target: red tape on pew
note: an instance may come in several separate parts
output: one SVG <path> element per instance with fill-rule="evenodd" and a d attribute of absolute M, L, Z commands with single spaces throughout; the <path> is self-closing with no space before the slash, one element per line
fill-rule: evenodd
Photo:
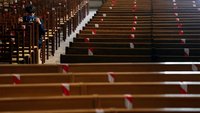
<path fill-rule="evenodd" d="M 198 71 L 198 68 L 196 64 L 192 64 L 192 71 Z"/>
<path fill-rule="evenodd" d="M 186 39 L 181 39 L 180 42 L 182 44 L 186 44 Z"/>
<path fill-rule="evenodd" d="M 67 73 L 69 70 L 69 65 L 68 64 L 64 64 L 63 66 L 62 64 L 63 73 Z"/>
<path fill-rule="evenodd" d="M 89 48 L 88 50 L 88 54 L 89 56 L 93 56 L 95 54 L 93 53 L 94 49 L 93 48 Z"/>
<path fill-rule="evenodd" d="M 132 34 L 128 37 L 131 39 L 135 39 L 135 34 Z"/>
<path fill-rule="evenodd" d="M 184 56 L 186 57 L 190 56 L 190 52 L 189 48 L 184 48 Z"/>
<path fill-rule="evenodd" d="M 133 99 L 132 95 L 128 94 L 126 94 L 125 96 L 124 94 L 125 103 L 125 107 L 128 109 L 132 109 L 133 107 Z"/>
<path fill-rule="evenodd" d="M 173 3 L 174 6 L 178 5 L 176 4 L 178 3 Z"/>
<path fill-rule="evenodd" d="M 180 82 L 180 93 L 183 94 L 188 94 L 188 85 L 186 83 L 182 82 Z"/>
<path fill-rule="evenodd" d="M 108 14 L 104 13 L 103 12 L 102 17 L 100 20 L 102 23 L 104 21 L 104 17 L 108 16 L 106 15 Z"/>
<path fill-rule="evenodd" d="M 95 112 L 98 113 L 104 113 L 104 110 L 102 109 L 96 109 Z"/>
<path fill-rule="evenodd" d="M 132 12 L 135 12 L 136 10 L 136 6 L 135 4 L 132 8 Z"/>
<path fill-rule="evenodd" d="M 95 24 L 95 28 L 99 28 L 99 24 Z"/>
<path fill-rule="evenodd" d="M 115 82 L 115 78 L 116 76 L 114 72 L 109 72 L 107 73 L 108 77 L 108 81 L 111 83 L 114 83 Z"/>
<path fill-rule="evenodd" d="M 14 84 L 20 84 L 21 83 L 21 79 L 20 74 L 13 74 L 12 80 L 14 81 L 12 81 L 13 83 Z"/>
<path fill-rule="evenodd" d="M 136 25 L 137 23 L 137 21 L 133 21 L 133 25 Z"/>
<path fill-rule="evenodd" d="M 90 38 L 84 38 L 84 42 L 88 43 L 89 41 L 90 43 Z"/>
<path fill-rule="evenodd" d="M 133 48 L 131 49 L 135 48 L 135 47 L 134 43 L 130 43 L 130 48 Z"/>
<path fill-rule="evenodd" d="M 134 21 L 136 21 L 138 17 L 136 16 L 134 16 Z"/>
<path fill-rule="evenodd" d="M 10 34 L 12 36 L 16 36 L 16 33 L 13 31 L 11 31 Z"/>
<path fill-rule="evenodd" d="M 179 30 L 179 35 L 183 35 L 184 33 L 184 31 L 183 30 Z"/>
<path fill-rule="evenodd" d="M 180 20 L 180 18 L 176 18 L 176 21 L 179 22 Z"/>
<path fill-rule="evenodd" d="M 92 29 L 92 35 L 96 35 L 96 29 Z"/>
<path fill-rule="evenodd" d="M 61 85 L 63 96 L 69 96 L 70 94 L 70 85 L 66 83 Z"/>
<path fill-rule="evenodd" d="M 133 33 L 136 29 L 136 27 L 132 27 L 131 31 L 132 30 Z"/>
<path fill-rule="evenodd" d="M 174 13 L 175 16 L 178 16 L 178 13 Z"/>

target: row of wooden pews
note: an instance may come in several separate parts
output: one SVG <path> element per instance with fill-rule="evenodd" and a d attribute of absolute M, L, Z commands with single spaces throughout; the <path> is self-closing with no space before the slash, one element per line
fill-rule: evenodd
<path fill-rule="evenodd" d="M 167 44 L 166 39 L 161 43 L 155 42 L 155 39 L 163 39 L 167 38 L 171 39 L 174 37 L 158 37 L 154 35 L 170 34 L 175 36 L 179 36 L 179 30 L 172 27 L 175 25 L 165 26 L 164 22 L 168 23 L 172 19 L 174 18 L 176 23 L 176 17 L 173 17 L 167 18 L 167 13 L 161 11 L 168 6 L 161 3 L 172 3 L 172 8 L 174 3 L 178 4 L 178 0 L 168 0 L 155 2 L 158 0 L 107 0 L 103 6 L 75 39 L 69 48 L 66 48 L 66 55 L 61 55 L 61 62 L 73 62 L 68 64 L 34 65 L 36 64 L 10 65 L 8 64 L 0 65 L 0 113 L 6 113 L 10 112 L 15 113 L 77 113 L 181 113 L 200 113 L 200 86 L 199 78 L 200 62 L 169 62 L 151 63 L 148 61 L 155 61 L 161 58 L 158 53 L 158 49 L 162 50 Z M 119 63 L 122 62 L 147 62 L 149 63 Z M 157 15 L 164 14 L 162 19 L 154 16 Z M 70 25 L 76 25 L 77 21 L 72 21 Z M 116 63 L 94 63 L 96 62 L 118 62 Z M 161 57 L 167 59 L 171 61 L 169 57 L 163 56 Z M 161 9 L 157 12 L 153 11 L 157 8 Z M 185 31 L 180 34 L 180 37 L 184 35 Z M 79 63 L 81 62 L 94 62 L 92 63 Z M 189 2 L 184 4 L 189 7 Z M 60 29 L 68 29 L 65 26 Z M 162 29 L 163 25 L 167 29 Z M 191 57 L 188 54 L 187 58 Z M 168 44 L 172 47 L 174 45 Z M 157 46 L 157 48 L 151 48 Z"/>
<path fill-rule="evenodd" d="M 200 100 L 199 91 L 200 80 L 199 73 L 200 66 L 199 63 L 177 63 L 169 62 L 167 63 L 111 63 L 69 64 L 47 65 L 0 65 L 0 112 L 3 113 L 7 112 L 18 113 L 23 113 L 27 112 L 34 113 L 39 112 L 64 113 L 140 113 L 196 113 L 200 112 L 199 105 Z"/>
<path fill-rule="evenodd" d="M 61 41 L 65 41 L 68 36 L 75 30 L 80 22 L 86 17 L 89 12 L 88 0 L 50 0 L 52 1 L 44 0 L 2 0 L 0 3 L 0 21 L 1 19 L 0 26 L 1 31 L 0 34 L 0 62 L 8 63 L 13 64 L 11 63 L 24 64 L 37 64 L 41 56 L 42 63 L 44 63 L 47 58 L 48 60 L 50 55 L 54 55 L 56 50 L 60 45 Z M 34 5 L 37 9 L 36 14 L 41 20 L 44 25 L 45 31 L 46 29 L 46 34 L 42 38 L 42 43 L 41 52 L 42 53 L 38 52 L 39 26 L 34 23 L 19 23 L 18 18 L 25 16 L 25 7 L 29 5 Z"/>
<path fill-rule="evenodd" d="M 70 45 L 70 47 L 66 47 L 66 53 L 61 55 L 61 63 L 96 62 L 162 62 L 169 61 L 173 62 L 184 61 L 184 62 L 191 61 L 199 61 L 199 38 L 198 40 L 199 32 L 199 22 L 198 18 L 199 10 L 199 2 L 194 0 L 192 1 L 183 0 L 185 1 L 175 0 L 146 0 L 142 1 L 130 0 L 108 0 L 97 12 L 97 13 L 78 35 Z"/>
<path fill-rule="evenodd" d="M 108 0 L 97 12 L 97 13 L 86 26 L 77 36 L 74 41 L 69 48 L 66 48 L 66 54 L 61 56 L 61 63 L 71 62 L 69 63 L 78 62 L 137 62 L 141 61 L 145 62 L 151 61 L 151 39 L 151 0 L 137 1 L 130 0 L 132 1 L 125 0 L 127 1 L 117 0 Z"/>
<path fill-rule="evenodd" d="M 154 40 L 153 44 L 153 53 L 155 61 L 199 61 L 199 38 L 198 40 L 199 34 L 199 23 L 200 21 L 198 20 L 200 12 L 199 9 L 199 1 L 194 0 L 190 1 L 184 0 L 178 1 L 180 0 L 168 0 L 164 1 L 154 0 L 153 5 L 153 36 Z M 157 46 L 157 44 L 159 45 L 161 46 Z"/>

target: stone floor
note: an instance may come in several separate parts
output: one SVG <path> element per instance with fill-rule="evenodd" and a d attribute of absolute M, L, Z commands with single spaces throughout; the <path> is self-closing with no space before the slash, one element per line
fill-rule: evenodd
<path fill-rule="evenodd" d="M 76 34 L 79 33 L 80 29 L 81 31 L 82 29 L 85 25 L 92 17 L 96 12 L 96 10 L 92 9 L 94 10 L 90 10 L 89 14 L 81 23 L 77 28 L 75 32 L 73 32 L 68 38 L 67 36 L 67 40 L 65 42 L 63 41 L 62 40 L 61 45 L 58 49 L 58 50 L 55 51 L 55 55 L 54 56 L 50 56 L 48 61 L 47 59 L 45 63 L 46 64 L 59 64 L 60 62 L 60 54 L 64 54 L 65 52 L 65 47 L 68 47 L 69 46 L 69 42 L 72 42 L 72 39 L 75 38 Z"/>

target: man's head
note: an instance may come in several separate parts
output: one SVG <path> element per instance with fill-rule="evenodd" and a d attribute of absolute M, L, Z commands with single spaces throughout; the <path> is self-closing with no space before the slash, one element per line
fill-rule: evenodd
<path fill-rule="evenodd" d="M 30 5 L 26 7 L 25 10 L 26 12 L 30 14 L 35 13 L 36 9 L 37 8 L 32 5 Z"/>

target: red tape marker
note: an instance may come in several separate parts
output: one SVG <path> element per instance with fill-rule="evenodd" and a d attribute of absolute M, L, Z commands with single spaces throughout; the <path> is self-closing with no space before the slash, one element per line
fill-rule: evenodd
<path fill-rule="evenodd" d="M 132 27 L 131 31 L 132 30 L 133 33 L 136 29 L 136 27 Z"/>
<path fill-rule="evenodd" d="M 13 80 L 13 84 L 20 84 L 21 83 L 21 79 L 20 74 L 13 74 L 13 78 L 12 76 Z"/>
<path fill-rule="evenodd" d="M 190 56 L 190 52 L 189 48 L 184 48 L 184 55 L 185 57 L 189 57 Z"/>
<path fill-rule="evenodd" d="M 90 39 L 89 38 L 84 38 L 84 42 L 88 42 L 86 43 L 90 42 Z"/>
<path fill-rule="evenodd" d="M 137 20 L 138 17 L 136 16 L 134 16 L 134 21 Z"/>
<path fill-rule="evenodd" d="M 108 77 L 108 81 L 111 83 L 114 83 L 115 82 L 115 78 L 116 76 L 114 72 L 109 72 L 107 73 Z"/>
<path fill-rule="evenodd" d="M 98 113 L 105 113 L 103 109 L 96 109 L 95 112 Z"/>
<path fill-rule="evenodd" d="M 134 43 L 130 43 L 130 48 L 133 48 L 131 49 L 135 48 L 135 47 Z"/>
<path fill-rule="evenodd" d="M 88 50 L 88 54 L 89 56 L 93 56 L 95 54 L 93 53 L 94 49 L 93 48 L 89 48 Z"/>
<path fill-rule="evenodd" d="M 69 65 L 67 64 L 63 65 L 62 64 L 63 73 L 67 73 L 69 70 Z"/>
<path fill-rule="evenodd" d="M 175 16 L 178 16 L 178 13 L 174 13 Z"/>
<path fill-rule="evenodd" d="M 186 44 L 186 39 L 181 39 L 180 42 L 182 44 Z"/>
<path fill-rule="evenodd" d="M 175 6 L 178 4 L 174 3 L 172 4 Z"/>
<path fill-rule="evenodd" d="M 181 20 L 178 18 L 176 18 L 176 21 L 179 22 Z"/>
<path fill-rule="evenodd" d="M 99 28 L 99 24 L 95 24 L 95 28 Z"/>
<path fill-rule="evenodd" d="M 92 29 L 92 34 L 95 35 L 96 35 L 96 29 Z"/>
<path fill-rule="evenodd" d="M 192 71 L 198 71 L 198 67 L 197 64 L 192 64 Z"/>
<path fill-rule="evenodd" d="M 61 86 L 63 94 L 63 96 L 69 96 L 70 94 L 70 85 L 66 83 L 64 84 L 61 85 Z"/>
<path fill-rule="evenodd" d="M 135 39 L 135 34 L 132 34 L 128 37 L 131 39 Z"/>
<path fill-rule="evenodd" d="M 133 99 L 132 95 L 128 94 L 126 94 L 125 96 L 124 94 L 125 103 L 125 107 L 128 109 L 132 109 L 133 107 Z"/>
<path fill-rule="evenodd" d="M 188 85 L 186 83 L 182 82 L 180 84 L 180 93 L 183 94 L 188 94 Z"/>
<path fill-rule="evenodd" d="M 184 33 L 184 31 L 183 30 L 179 30 L 179 35 L 183 35 Z"/>
<path fill-rule="evenodd" d="M 133 21 L 133 25 L 136 25 L 137 23 L 137 21 Z"/>

